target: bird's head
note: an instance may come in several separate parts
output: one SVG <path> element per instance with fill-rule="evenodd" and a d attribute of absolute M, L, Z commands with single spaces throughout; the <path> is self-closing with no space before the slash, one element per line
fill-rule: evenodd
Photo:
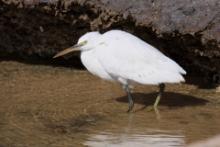
<path fill-rule="evenodd" d="M 98 32 L 89 32 L 80 37 L 76 45 L 73 46 L 63 50 L 63 51 L 57 53 L 53 58 L 55 58 L 66 55 L 67 54 L 77 51 L 86 51 L 90 50 L 94 48 L 97 42 L 96 40 L 102 35 Z"/>

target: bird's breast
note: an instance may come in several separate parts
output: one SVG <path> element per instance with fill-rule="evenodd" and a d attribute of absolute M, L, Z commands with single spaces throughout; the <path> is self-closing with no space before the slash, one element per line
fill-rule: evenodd
<path fill-rule="evenodd" d="M 109 80 L 113 80 L 111 76 L 107 73 L 98 60 L 95 50 L 90 50 L 88 51 L 83 51 L 81 54 L 81 60 L 84 66 L 86 67 L 88 71 L 97 76 L 103 79 Z"/>

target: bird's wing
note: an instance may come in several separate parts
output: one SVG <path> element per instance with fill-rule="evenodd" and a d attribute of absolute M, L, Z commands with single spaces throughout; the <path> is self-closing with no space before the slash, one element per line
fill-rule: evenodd
<path fill-rule="evenodd" d="M 166 82 L 171 83 L 179 82 L 184 80 L 181 74 L 185 74 L 185 71 L 175 62 L 164 55 L 159 51 L 150 45 L 146 43 L 138 38 L 130 34 L 123 32 L 119 31 L 115 31 L 103 34 L 102 44 L 97 51 L 98 53 L 98 57 L 99 61 L 105 70 L 114 77 L 118 77 L 144 84 L 157 84 Z"/>

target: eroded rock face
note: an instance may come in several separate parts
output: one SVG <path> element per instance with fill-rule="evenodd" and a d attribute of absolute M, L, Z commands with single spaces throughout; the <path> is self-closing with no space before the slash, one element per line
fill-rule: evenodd
<path fill-rule="evenodd" d="M 122 29 L 130 32 L 138 36 L 161 50 L 182 65 L 189 73 L 193 73 L 197 76 L 202 76 L 210 82 L 214 82 L 218 83 L 220 74 L 220 0 L 184 0 L 175 0 L 173 1 L 167 0 L 92 0 L 88 1 L 84 0 L 65 0 L 61 1 L 55 0 L 0 0 L 0 36 L 1 40 L 0 45 L 0 56 L 19 56 L 25 58 L 30 56 L 40 57 L 46 59 L 50 59 L 58 50 L 71 45 L 77 41 L 78 37 L 88 31 L 97 30 L 104 32 L 111 29 Z"/>

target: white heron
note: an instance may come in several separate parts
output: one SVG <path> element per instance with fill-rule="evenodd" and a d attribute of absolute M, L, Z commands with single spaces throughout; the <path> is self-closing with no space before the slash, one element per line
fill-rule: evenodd
<path fill-rule="evenodd" d="M 98 32 L 89 32 L 84 35 L 80 37 L 77 44 L 58 53 L 54 57 L 54 58 L 68 54 L 75 51 L 81 51 L 81 60 L 84 66 L 93 74 L 103 79 L 112 81 L 116 81 L 122 84 L 128 96 L 129 107 L 128 111 L 132 110 L 134 105 L 131 93 L 130 92 L 130 86 L 134 83 L 142 84 L 159 85 L 159 91 L 158 95 L 154 104 L 154 108 L 156 109 L 165 88 L 165 83 L 177 83 L 186 81 L 182 75 L 186 75 L 186 71 L 175 62 L 163 54 L 158 50 L 152 46 L 145 42 L 139 38 L 131 34 L 124 31 L 118 30 L 112 30 L 102 34 Z"/>

